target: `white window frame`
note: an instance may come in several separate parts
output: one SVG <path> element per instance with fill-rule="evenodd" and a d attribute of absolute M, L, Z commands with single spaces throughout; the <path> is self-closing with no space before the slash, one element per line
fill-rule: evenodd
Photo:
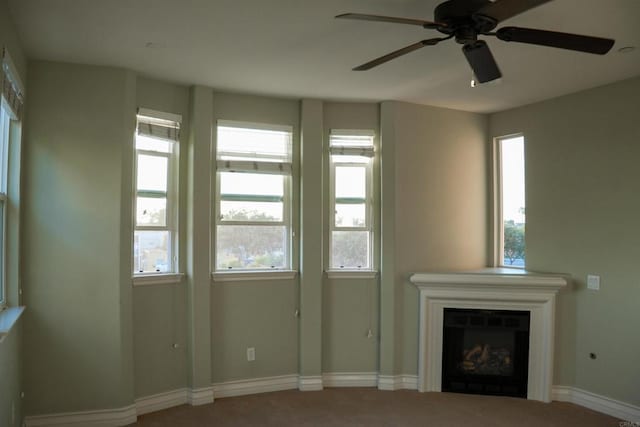
<path fill-rule="evenodd" d="M 289 163 L 287 168 L 288 172 L 276 173 L 283 177 L 283 216 L 281 221 L 252 221 L 224 220 L 221 211 L 221 203 L 224 198 L 221 193 L 221 173 L 240 173 L 273 174 L 272 170 L 261 172 L 255 161 L 232 160 L 227 163 L 234 165 L 232 170 L 222 167 L 227 161 L 218 159 L 220 155 L 229 154 L 236 154 L 218 151 L 217 146 L 215 154 L 216 162 L 216 173 L 214 203 L 214 213 L 215 237 L 213 241 L 213 251 L 214 280 L 221 281 L 235 281 L 229 276 L 261 279 L 263 273 L 280 274 L 287 271 L 285 278 L 290 278 L 289 272 L 292 272 L 292 241 L 293 237 L 292 228 L 292 174 L 291 169 L 293 137 L 293 127 L 288 125 L 278 125 L 261 123 L 225 120 L 218 120 L 216 126 L 216 141 L 218 127 L 235 127 L 245 129 L 286 132 L 290 134 L 289 148 Z M 267 269 L 253 268 L 239 268 L 219 269 L 217 259 L 217 231 L 219 226 L 235 226 L 284 226 L 286 235 L 284 253 L 284 266 Z M 245 195 L 247 196 L 233 198 L 233 200 L 254 201 L 265 201 L 262 196 Z M 284 165 L 285 163 L 272 161 L 267 164 L 278 165 Z M 261 156 L 268 160 L 274 160 L 269 156 Z"/>
<path fill-rule="evenodd" d="M 493 266 L 501 268 L 526 269 L 526 257 L 524 266 L 520 266 L 506 265 L 504 258 L 504 228 L 503 205 L 503 182 L 502 145 L 503 141 L 521 137 L 524 139 L 524 133 L 515 133 L 493 138 L 492 152 L 493 164 L 493 237 Z"/>
<path fill-rule="evenodd" d="M 171 276 L 171 281 L 179 281 L 178 234 L 178 161 L 179 140 L 160 139 L 168 143 L 170 148 L 168 152 L 139 149 L 134 139 L 134 144 L 133 207 L 133 222 L 134 236 L 136 231 L 167 231 L 169 236 L 167 259 L 169 264 L 166 272 L 133 271 L 134 279 L 138 279 L 139 284 L 145 284 L 144 276 Z M 163 158 L 167 158 L 167 192 L 138 190 L 137 180 L 138 174 L 138 159 L 142 155 Z M 166 221 L 164 226 L 137 226 L 137 201 L 138 197 L 166 198 Z M 179 129 L 181 122 L 181 116 L 169 113 L 140 108 L 137 115 L 175 122 Z M 132 257 L 135 256 L 132 244 Z M 132 268 L 135 263 L 132 259 Z M 161 279 L 160 283 L 165 283 Z"/>
<path fill-rule="evenodd" d="M 374 250 L 375 246 L 373 188 L 373 170 L 375 155 L 374 142 L 375 132 L 371 130 L 347 129 L 331 129 L 329 139 L 329 149 L 330 185 L 329 198 L 330 202 L 329 227 L 329 261 L 328 274 L 335 277 L 335 272 L 349 272 L 353 271 L 374 272 Z M 366 176 L 365 207 L 365 225 L 358 227 L 336 226 L 335 220 L 337 199 L 336 198 L 336 167 L 352 167 L 364 167 Z M 333 267 L 333 231 L 365 231 L 369 233 L 368 262 L 368 267 L 347 266 Z M 365 147 L 333 145 L 333 138 L 337 136 L 345 137 L 350 135 L 356 137 L 366 137 L 371 139 L 371 146 Z M 336 151 L 343 151 L 344 155 L 350 155 L 368 157 L 368 162 L 336 162 L 334 158 L 343 154 L 332 153 L 332 149 Z"/>
<path fill-rule="evenodd" d="M 8 163 L 10 132 L 12 117 L 11 109 L 6 106 L 3 97 L 0 109 L 0 173 L 2 177 L 2 186 L 0 186 L 0 209 L 2 213 L 2 234 L 0 237 L 1 252 L 0 261 L 0 311 L 4 310 L 8 305 L 7 298 L 8 300 L 7 273 L 7 227 L 8 223 L 7 219 L 8 213 L 8 181 L 9 161 Z"/>

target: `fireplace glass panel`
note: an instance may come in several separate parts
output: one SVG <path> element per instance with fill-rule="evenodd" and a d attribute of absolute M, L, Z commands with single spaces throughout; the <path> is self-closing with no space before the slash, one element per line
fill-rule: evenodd
<path fill-rule="evenodd" d="M 445 309 L 444 314 L 443 343 L 443 361 L 442 390 L 467 393 L 504 395 L 520 397 L 526 397 L 528 369 L 529 331 L 530 313 L 525 311 L 457 309 Z"/>
<path fill-rule="evenodd" d="M 513 375 L 513 364 L 514 338 L 512 334 L 501 331 L 485 330 L 471 330 L 465 332 L 463 342 L 463 349 L 462 360 L 457 364 L 459 372 L 463 374 L 490 375 L 496 375 L 509 376 Z"/>

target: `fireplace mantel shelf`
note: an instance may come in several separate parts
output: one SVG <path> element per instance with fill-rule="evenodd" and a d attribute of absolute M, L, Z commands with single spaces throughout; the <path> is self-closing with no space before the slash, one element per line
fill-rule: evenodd
<path fill-rule="evenodd" d="M 474 289 L 486 288 L 488 290 L 495 290 L 499 289 L 506 290 L 529 290 L 536 289 L 557 291 L 566 286 L 568 282 L 566 275 L 531 272 L 525 270 L 506 268 L 488 268 L 478 270 L 447 272 L 434 272 L 414 273 L 409 280 L 419 288 L 427 288 L 438 289 L 468 285 Z"/>
<path fill-rule="evenodd" d="M 419 363 L 418 387 L 420 391 L 441 391 L 442 365 L 443 314 L 445 308 L 529 311 L 531 319 L 529 353 L 528 385 L 527 398 L 547 402 L 551 401 L 551 388 L 553 373 L 553 351 L 555 323 L 555 298 L 558 291 L 567 286 L 569 280 L 568 275 L 539 273 L 515 269 L 499 268 L 488 268 L 479 270 L 452 272 L 426 272 L 413 274 L 410 279 L 420 290 Z"/>

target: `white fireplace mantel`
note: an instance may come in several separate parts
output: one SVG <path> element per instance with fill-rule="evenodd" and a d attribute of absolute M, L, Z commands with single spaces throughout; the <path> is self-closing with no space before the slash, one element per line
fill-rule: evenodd
<path fill-rule="evenodd" d="M 567 275 L 537 273 L 514 269 L 498 268 L 472 271 L 435 273 L 414 273 L 410 279 L 420 290 L 419 360 L 418 387 L 420 391 L 441 391 L 442 372 L 443 321 L 445 308 L 530 311 L 530 315 L 528 384 L 527 393 L 528 399 L 550 402 L 553 373 L 553 356 L 555 309 L 555 297 L 558 291 L 568 285 Z"/>

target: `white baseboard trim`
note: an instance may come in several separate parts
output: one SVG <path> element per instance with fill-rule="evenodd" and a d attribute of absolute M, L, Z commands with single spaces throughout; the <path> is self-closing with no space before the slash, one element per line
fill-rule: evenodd
<path fill-rule="evenodd" d="M 27 416 L 24 420 L 25 427 L 38 426 L 64 426 L 99 427 L 105 427 L 124 426 L 136 422 L 137 418 L 136 409 L 136 405 L 130 405 L 126 407 L 113 409 L 75 412 L 47 415 Z"/>
<path fill-rule="evenodd" d="M 553 386 L 552 391 L 552 400 L 572 403 L 627 421 L 636 423 L 640 423 L 640 407 L 623 402 L 570 386 Z"/>
<path fill-rule="evenodd" d="M 375 372 L 336 372 L 334 373 L 324 373 L 322 376 L 322 382 L 324 387 L 377 387 L 378 374 Z"/>
<path fill-rule="evenodd" d="M 323 389 L 323 380 L 322 376 L 299 376 L 298 385 L 298 389 L 301 391 L 318 391 Z"/>
<path fill-rule="evenodd" d="M 137 415 L 142 415 L 177 406 L 188 403 L 188 389 L 186 388 L 176 390 L 157 394 L 136 399 L 135 402 L 136 411 Z"/>
<path fill-rule="evenodd" d="M 215 398 L 229 397 L 285 390 L 294 389 L 298 388 L 298 375 L 288 375 L 242 380 L 232 381 L 220 383 L 213 384 L 213 391 Z"/>
<path fill-rule="evenodd" d="M 394 376 L 390 375 L 378 375 L 378 389 L 382 390 L 391 391 L 403 389 L 413 390 L 417 390 L 417 375 L 405 375 L 398 375 Z"/>
<path fill-rule="evenodd" d="M 193 406 L 196 406 L 213 403 L 214 401 L 214 386 L 205 387 L 194 389 L 188 389 L 187 400 L 188 403 Z"/>

